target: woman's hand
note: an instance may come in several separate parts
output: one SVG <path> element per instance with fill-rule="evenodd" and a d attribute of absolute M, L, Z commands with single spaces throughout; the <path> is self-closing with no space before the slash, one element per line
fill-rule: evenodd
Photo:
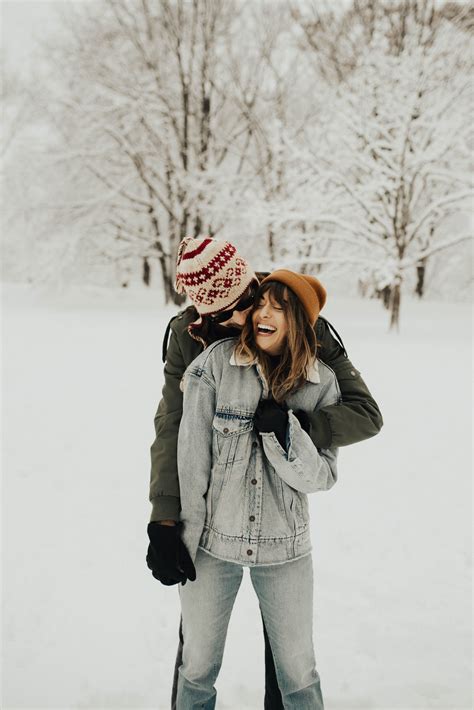
<path fill-rule="evenodd" d="M 268 433 L 273 432 L 282 448 L 286 451 L 286 438 L 288 422 L 288 409 L 286 404 L 278 404 L 275 399 L 261 399 L 254 416 L 254 426 L 259 433 Z"/>

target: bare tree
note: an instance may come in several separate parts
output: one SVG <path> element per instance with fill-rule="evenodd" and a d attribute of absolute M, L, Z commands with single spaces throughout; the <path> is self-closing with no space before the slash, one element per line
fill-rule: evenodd
<path fill-rule="evenodd" d="M 50 48 L 50 59 L 62 68 L 63 81 L 59 84 L 53 119 L 61 118 L 63 137 L 69 147 L 63 159 L 75 162 L 92 177 L 101 210 L 94 231 L 101 239 L 101 247 L 113 251 L 119 242 L 127 246 L 126 257 L 132 252 L 144 260 L 144 281 L 150 282 L 150 262 L 158 261 L 167 300 L 180 301 L 173 288 L 176 248 L 185 235 L 216 234 L 222 226 L 223 197 L 232 195 L 232 180 L 240 181 L 235 159 L 228 147 L 240 150 L 242 128 L 235 125 L 232 108 L 233 100 L 225 70 L 224 52 L 234 22 L 238 16 L 234 5 L 222 0 L 162 0 L 158 3 L 107 0 L 95 14 L 89 7 L 74 17 L 68 12 L 63 19 L 70 31 L 64 47 Z"/>

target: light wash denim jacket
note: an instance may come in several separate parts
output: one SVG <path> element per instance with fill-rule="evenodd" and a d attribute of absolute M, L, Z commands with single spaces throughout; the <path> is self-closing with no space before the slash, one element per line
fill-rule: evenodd
<path fill-rule="evenodd" d="M 226 339 L 213 344 L 196 358 L 187 369 L 183 381 L 184 397 L 183 410 L 178 439 L 178 466 L 184 543 L 194 561 L 198 546 L 221 559 L 251 566 L 283 563 L 308 554 L 311 550 L 308 503 L 306 494 L 331 488 L 337 479 L 336 449 L 318 450 L 291 410 L 311 411 L 340 401 L 340 392 L 334 372 L 321 361 L 315 360 L 302 387 L 287 398 L 286 402 L 290 410 L 286 453 L 273 433 L 258 434 L 253 425 L 253 417 L 260 399 L 269 395 L 267 387 L 257 363 L 238 360 L 234 352 L 236 339 Z"/>

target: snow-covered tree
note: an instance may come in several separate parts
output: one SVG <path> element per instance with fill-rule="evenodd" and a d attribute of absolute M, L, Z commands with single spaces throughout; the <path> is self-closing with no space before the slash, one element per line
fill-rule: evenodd
<path fill-rule="evenodd" d="M 89 211 L 89 225 L 94 201 L 98 208 L 92 230 L 87 230 L 100 249 L 127 258 L 134 254 L 143 258 L 144 278 L 148 279 L 150 261 L 158 260 L 167 300 L 179 300 L 173 289 L 175 256 L 178 243 L 186 234 L 217 234 L 236 205 L 234 197 L 244 178 L 240 167 L 245 153 L 245 133 L 248 129 L 235 107 L 230 78 L 226 72 L 227 48 L 233 37 L 231 24 L 239 17 L 235 6 L 221 0 L 170 1 L 131 3 L 120 0 L 106 0 L 97 13 L 88 8 L 77 13 L 66 12 L 63 20 L 69 31 L 61 47 L 50 47 L 50 54 L 57 67 L 63 66 L 62 81 L 57 83 L 56 104 L 46 107 L 56 121 L 61 117 L 63 136 L 68 148 L 61 157 L 87 176 L 85 189 L 94 192 L 82 201 Z"/>
<path fill-rule="evenodd" d="M 45 46 L 30 95 L 34 100 L 37 134 L 47 139 L 26 143 L 11 162 L 10 186 L 18 186 L 12 203 L 37 235 L 33 259 L 36 271 L 48 251 L 48 271 L 84 268 L 90 272 L 109 263 L 124 286 L 130 282 L 129 271 L 139 272 L 146 285 L 159 273 L 166 299 L 179 301 L 173 287 L 176 248 L 182 236 L 208 234 L 230 239 L 243 247 L 259 269 L 282 265 L 344 278 L 385 299 L 393 325 L 397 324 L 402 281 L 423 294 L 426 268 L 432 255 L 450 252 L 466 235 L 448 231 L 468 205 L 471 139 L 469 116 L 469 17 L 460 3 L 436 4 L 431 0 L 361 0 L 338 4 L 323 1 L 269 0 L 247 3 L 230 0 L 103 0 L 97 3 L 63 5 L 62 34 Z"/>
<path fill-rule="evenodd" d="M 470 83 L 468 71 L 459 71 L 459 55 L 452 51 L 452 35 L 435 42 L 429 52 L 413 50 L 395 57 L 383 53 L 375 54 L 373 50 L 349 81 L 337 104 L 337 112 L 342 133 L 332 136 L 342 147 L 334 178 L 336 183 L 345 189 L 350 199 L 351 231 L 371 261 L 370 275 L 378 292 L 388 295 L 392 327 L 398 325 L 402 281 L 407 271 L 424 266 L 428 258 L 438 251 L 452 247 L 470 236 L 462 234 L 438 241 L 436 229 L 453 210 L 469 210 L 472 193 L 469 183 L 469 149 L 471 134 L 469 97 Z M 444 73 L 450 63 L 449 82 L 440 82 L 436 75 L 439 68 Z"/>
<path fill-rule="evenodd" d="M 344 205 L 339 213 L 338 232 L 333 238 L 346 240 L 345 260 L 360 264 L 359 277 L 365 288 L 381 296 L 390 311 L 390 327 L 398 326 L 402 282 L 409 271 L 417 270 L 417 288 L 420 293 L 427 261 L 432 254 L 454 246 L 469 237 L 466 233 L 442 239 L 439 227 L 453 211 L 469 210 L 472 193 L 469 182 L 471 134 L 469 45 L 467 35 L 434 11 L 433 3 L 426 1 L 416 3 L 363 3 L 364 10 L 372 19 L 364 49 L 347 64 L 335 87 L 328 136 L 331 153 L 326 165 L 333 173 L 332 183 L 345 193 Z M 357 2 L 352 9 L 357 12 L 361 9 Z M 340 57 L 332 56 L 341 68 Z"/>

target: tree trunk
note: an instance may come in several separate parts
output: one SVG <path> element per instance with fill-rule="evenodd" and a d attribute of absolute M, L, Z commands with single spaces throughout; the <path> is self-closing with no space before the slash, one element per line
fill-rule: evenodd
<path fill-rule="evenodd" d="M 202 226 L 202 221 L 200 216 L 198 212 L 196 219 L 195 218 L 194 233 L 194 238 L 198 238 L 201 236 Z"/>
<path fill-rule="evenodd" d="M 270 257 L 271 262 L 273 263 L 275 258 L 275 252 L 274 235 L 273 230 L 271 226 L 269 226 L 268 229 L 268 245 Z"/>
<path fill-rule="evenodd" d="M 426 258 L 422 258 L 418 263 L 416 267 L 417 279 L 415 290 L 415 294 L 419 296 L 420 300 L 424 294 L 424 289 L 426 269 Z"/>
<path fill-rule="evenodd" d="M 174 279 L 171 272 L 166 263 L 165 256 L 160 257 L 160 261 L 162 276 L 165 299 L 165 304 L 172 303 L 178 306 L 182 305 L 186 299 L 186 294 L 179 294 L 175 291 L 174 284 Z"/>
<path fill-rule="evenodd" d="M 399 277 L 391 287 L 390 310 L 390 330 L 394 329 L 399 330 L 400 302 L 401 304 L 401 280 Z"/>
<path fill-rule="evenodd" d="M 172 303 L 176 305 L 182 305 L 186 298 L 186 294 L 179 294 L 175 291 L 174 284 L 174 269 L 170 267 L 172 262 L 174 264 L 175 254 L 170 257 L 164 254 L 159 243 L 155 242 L 154 247 L 157 249 L 163 286 L 165 300 L 165 304 Z"/>
<path fill-rule="evenodd" d="M 388 285 L 380 289 L 376 288 L 375 294 L 376 298 L 381 300 L 384 307 L 388 310 L 390 310 L 392 298 L 392 289 L 393 289 L 392 285 Z"/>
<path fill-rule="evenodd" d="M 188 236 L 188 227 L 189 215 L 187 210 L 183 210 L 183 213 L 179 225 L 179 241 L 181 241 Z M 185 195 L 181 192 L 179 200 L 181 206 L 184 203 Z"/>
<path fill-rule="evenodd" d="M 144 257 L 143 261 L 142 276 L 143 281 L 146 286 L 150 286 L 150 274 L 151 272 L 149 263 L 147 257 Z"/>

